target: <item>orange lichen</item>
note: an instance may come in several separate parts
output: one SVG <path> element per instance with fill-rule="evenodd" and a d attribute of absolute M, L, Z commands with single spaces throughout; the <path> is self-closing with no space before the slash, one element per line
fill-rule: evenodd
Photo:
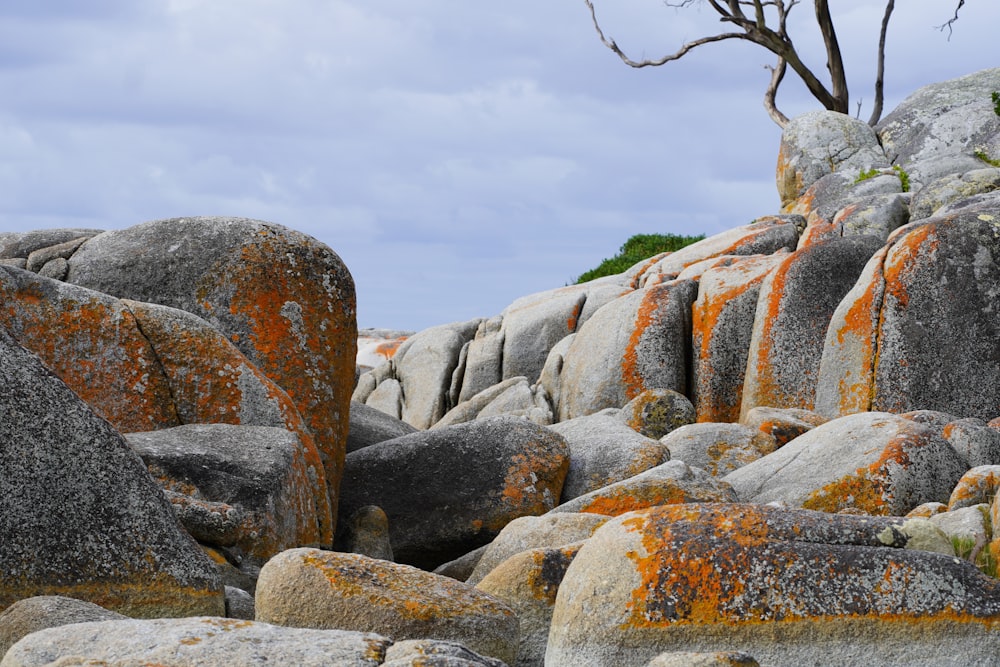
<path fill-rule="evenodd" d="M 660 300 L 668 298 L 670 288 L 658 285 L 646 289 L 641 300 L 627 345 L 622 355 L 621 373 L 626 399 L 631 400 L 648 388 L 640 366 L 639 347 L 647 330 L 659 322 L 661 316 L 660 309 L 661 305 Z"/>
<path fill-rule="evenodd" d="M 625 513 L 657 506 L 687 503 L 693 500 L 681 487 L 670 484 L 617 489 L 610 493 L 599 495 L 580 507 L 577 511 L 584 513 L 590 513 L 608 516 L 618 516 Z"/>

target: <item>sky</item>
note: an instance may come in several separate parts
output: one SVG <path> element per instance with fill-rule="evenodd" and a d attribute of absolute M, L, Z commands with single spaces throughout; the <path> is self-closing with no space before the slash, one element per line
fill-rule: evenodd
<path fill-rule="evenodd" d="M 632 70 L 599 43 L 584 0 L 46 0 L 2 0 L 0 18 L 0 232 L 56 227 L 122 228 L 153 219 L 198 215 L 242 216 L 274 222 L 310 234 L 340 254 L 356 281 L 359 326 L 411 330 L 498 314 L 517 297 L 569 284 L 638 233 L 714 234 L 778 211 L 774 174 L 780 131 L 761 106 L 773 56 L 750 43 L 730 42 L 707 45 L 664 67 Z M 886 113 L 920 86 L 1000 65 L 995 36 L 1000 6 L 995 0 L 968 0 L 951 38 L 935 28 L 949 18 L 954 4 L 943 0 L 907 0 L 897 5 L 887 42 Z M 686 41 L 719 29 L 708 7 L 669 8 L 660 0 L 594 0 L 604 31 L 633 57 L 658 57 Z M 862 118 L 869 115 L 881 2 L 842 0 L 832 3 L 854 101 L 862 100 Z M 791 14 L 790 33 L 813 72 L 825 71 L 821 45 L 810 18 L 811 3 L 801 3 Z M 789 117 L 819 107 L 789 74 L 777 101 Z"/>

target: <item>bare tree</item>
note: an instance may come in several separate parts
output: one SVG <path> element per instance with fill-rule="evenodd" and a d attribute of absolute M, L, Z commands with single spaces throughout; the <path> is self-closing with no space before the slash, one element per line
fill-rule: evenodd
<path fill-rule="evenodd" d="M 662 65 L 681 58 L 694 49 L 705 44 L 727 40 L 745 40 L 761 46 L 777 56 L 764 97 L 764 104 L 771 118 L 780 126 L 787 124 L 788 118 L 776 107 L 776 95 L 788 67 L 803 81 L 811 94 L 827 109 L 849 114 L 849 91 L 840 47 L 827 0 L 814 0 L 815 18 L 825 46 L 829 84 L 824 83 L 801 58 L 787 30 L 787 15 L 801 0 L 664 0 L 667 7 L 686 8 L 706 2 L 718 15 L 726 30 L 685 43 L 675 52 L 654 60 L 634 60 L 625 54 L 613 39 L 606 37 L 599 23 L 592 0 L 584 0 L 590 10 L 595 28 L 602 42 L 625 63 L 636 68 Z M 895 5 L 894 0 L 887 0 L 881 24 L 874 87 L 874 108 L 868 122 L 873 126 L 881 118 L 883 105 L 885 47 L 887 30 Z M 966 0 L 958 0 L 953 17 L 940 28 L 950 30 Z"/>

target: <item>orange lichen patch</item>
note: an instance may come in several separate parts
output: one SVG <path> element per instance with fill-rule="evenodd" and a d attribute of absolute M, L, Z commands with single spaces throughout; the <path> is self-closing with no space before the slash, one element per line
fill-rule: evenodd
<path fill-rule="evenodd" d="M 506 511 L 498 512 L 486 525 L 492 531 L 498 531 L 515 516 L 538 515 L 546 512 L 554 506 L 555 499 L 559 497 L 569 465 L 568 459 L 562 456 L 558 462 L 551 460 L 551 452 L 546 448 L 528 447 L 522 452 L 512 456 L 498 497 L 506 507 Z"/>
<path fill-rule="evenodd" d="M 581 301 L 576 303 L 567 321 L 567 332 L 572 333 L 576 331 L 578 324 L 579 318 L 582 312 L 584 302 Z"/>
<path fill-rule="evenodd" d="M 785 210 L 796 202 L 796 198 L 803 188 L 802 174 L 794 168 L 788 155 L 786 146 L 783 141 L 779 147 L 776 168 L 776 179 L 778 191 L 782 199 L 783 212 L 792 212 Z"/>
<path fill-rule="evenodd" d="M 927 224 L 918 227 L 899 238 L 891 248 L 884 263 L 884 273 L 886 285 L 886 295 L 892 297 L 896 307 L 902 309 L 908 305 L 909 299 L 906 286 L 911 283 L 910 277 L 920 264 L 917 260 L 923 256 L 933 256 L 940 244 L 935 224 Z"/>
<path fill-rule="evenodd" d="M 692 498 L 683 488 L 669 482 L 632 487 L 626 486 L 614 489 L 607 493 L 601 493 L 576 511 L 611 516 L 618 516 L 625 513 L 657 506 L 689 503 L 698 499 Z"/>
<path fill-rule="evenodd" d="M 404 341 L 408 339 L 405 337 L 393 339 L 384 341 L 380 343 L 374 348 L 374 352 L 386 359 L 392 359 Z"/>
<path fill-rule="evenodd" d="M 799 248 L 801 249 L 832 238 L 837 238 L 842 236 L 841 225 L 821 220 L 818 220 L 807 225 L 799 240 Z"/>
<path fill-rule="evenodd" d="M 741 410 L 741 414 L 756 406 L 776 406 L 812 409 L 812 401 L 805 397 L 788 395 L 774 374 L 774 331 L 782 325 L 783 306 L 788 273 L 796 258 L 796 254 L 792 253 L 769 275 L 769 287 L 764 287 L 758 304 L 757 321 L 762 322 L 759 338 L 759 346 L 755 349 L 751 348 L 748 364 L 749 378 L 744 390 L 751 389 L 752 393 L 745 396 Z"/>
<path fill-rule="evenodd" d="M 324 476 L 325 472 L 312 434 L 287 395 L 243 356 L 222 334 L 193 317 L 148 304 L 125 301 L 154 349 L 167 380 L 182 423 L 216 423 L 282 426 L 297 434 L 302 447 L 296 451 L 294 469 L 280 507 L 274 508 L 281 521 L 294 522 L 296 543 L 273 542 L 275 531 L 267 531 L 240 546 L 253 555 L 266 559 L 284 549 L 300 545 L 331 544 L 333 537 L 333 516 Z M 273 416 L 262 410 L 260 403 L 268 403 Z"/>
<path fill-rule="evenodd" d="M 58 289 L 30 276 L 17 283 L 0 279 L 0 322 L 21 344 L 32 352 L 95 411 L 122 432 L 155 430 L 180 425 L 167 384 L 154 354 L 129 312 L 115 299 L 80 288 Z"/>

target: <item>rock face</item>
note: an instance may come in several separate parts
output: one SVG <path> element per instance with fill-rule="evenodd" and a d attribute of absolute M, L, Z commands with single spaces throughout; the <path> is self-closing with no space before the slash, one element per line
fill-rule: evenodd
<path fill-rule="evenodd" d="M 370 632 L 376 629 L 396 640 L 413 639 L 434 639 L 456 641 L 480 653 L 512 663 L 517 654 L 518 626 L 514 612 L 499 600 L 462 583 L 414 568 L 356 555 L 296 548 L 281 554 L 262 567 L 256 595 L 257 620 L 292 627 L 329 628 Z"/>
<path fill-rule="evenodd" d="M 400 437 L 353 452 L 348 456 L 340 509 L 346 517 L 364 505 L 377 505 L 387 513 L 393 552 L 398 560 L 430 569 L 488 542 L 510 521 L 520 516 L 542 514 L 557 504 L 568 468 L 570 451 L 564 439 L 546 428 L 516 418 L 498 417 Z"/>
<path fill-rule="evenodd" d="M 903 515 L 919 505 L 928 502 L 946 502 L 953 488 L 967 468 L 965 460 L 935 430 L 918 423 L 886 413 L 863 413 L 837 419 L 816 428 L 790 442 L 770 455 L 747 464 L 724 477 L 743 502 L 764 503 L 778 501 L 794 506 L 834 512 L 849 508 L 875 515 Z"/>
<path fill-rule="evenodd" d="M 0 664 L 4 667 L 42 667 L 48 665 L 203 665 L 207 667 L 221 667 L 229 665 L 285 664 L 318 667 L 334 664 L 346 667 L 374 667 L 381 664 L 391 640 L 381 635 L 357 632 L 279 627 L 265 623 L 213 617 L 91 622 L 53 628 L 30 635 L 12 648 Z"/>
<path fill-rule="evenodd" d="M 97 416 L 37 359 L 0 328 L 0 456 L 5 468 L 0 481 L 0 609 L 18 600 L 38 595 L 63 595 L 83 599 L 132 616 L 169 616 L 224 613 L 223 588 L 209 559 L 179 527 L 174 513 L 138 456 L 107 422 Z"/>
<path fill-rule="evenodd" d="M 312 432 L 323 461 L 331 498 L 336 499 L 345 453 L 350 395 L 353 389 L 357 339 L 356 309 L 353 279 L 339 257 L 326 246 L 305 235 L 274 224 L 239 218 L 181 218 L 156 221 L 101 234 L 88 240 L 70 259 L 67 281 L 121 298 L 164 305 L 194 313 L 225 334 L 255 366 L 286 392 Z"/>
<path fill-rule="evenodd" d="M 865 664 L 874 658 L 884 665 L 941 665 L 988 664 L 1000 646 L 1000 586 L 965 562 L 946 555 L 907 549 L 907 538 L 900 529 L 903 519 L 846 516 L 754 506 L 728 505 L 680 505 L 624 515 L 603 525 L 579 552 L 563 578 L 556 601 L 546 656 L 546 665 L 638 665 L 664 651 L 743 651 L 770 666 L 814 664 L 820 644 L 824 663 Z"/>
<path fill-rule="evenodd" d="M 128 617 L 105 609 L 91 602 L 58 596 L 38 596 L 18 601 L 0 613 L 0 661 L 12 645 L 29 634 L 47 628 L 92 621 L 115 620 L 122 620 Z"/>

